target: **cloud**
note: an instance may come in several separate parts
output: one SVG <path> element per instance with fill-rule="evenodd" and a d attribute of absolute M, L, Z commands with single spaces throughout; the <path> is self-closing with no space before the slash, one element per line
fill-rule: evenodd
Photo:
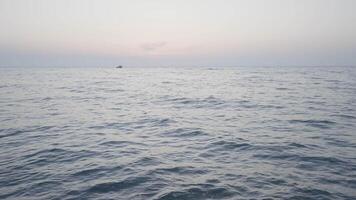
<path fill-rule="evenodd" d="M 146 51 L 154 51 L 165 46 L 168 43 L 164 42 L 155 42 L 153 43 L 146 43 L 141 45 L 141 48 Z"/>

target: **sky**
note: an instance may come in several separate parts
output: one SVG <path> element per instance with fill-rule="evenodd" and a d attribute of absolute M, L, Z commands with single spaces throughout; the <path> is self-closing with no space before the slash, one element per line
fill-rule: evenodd
<path fill-rule="evenodd" d="M 118 65 L 139 66 L 275 66 L 356 65 L 356 0 L 351 0 L 0 0 L 0 66 L 113 66 Z"/>

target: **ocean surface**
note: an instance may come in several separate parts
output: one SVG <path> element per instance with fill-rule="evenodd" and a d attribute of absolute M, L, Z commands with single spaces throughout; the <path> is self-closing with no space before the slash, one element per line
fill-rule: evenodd
<path fill-rule="evenodd" d="M 131 199 L 136 200 L 237 199 L 356 199 L 356 68 L 348 67 L 271 67 L 197 68 L 88 68 L 32 67 L 28 68 L 0 68 L 0 199 L 61 199 Z"/>

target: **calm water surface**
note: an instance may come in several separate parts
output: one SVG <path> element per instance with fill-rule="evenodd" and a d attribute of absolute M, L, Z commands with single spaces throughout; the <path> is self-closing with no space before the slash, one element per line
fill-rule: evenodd
<path fill-rule="evenodd" d="M 356 68 L 346 67 L 280 67 L 246 68 L 63 68 L 48 67 L 44 68 L 0 68 L 0 199 L 178 199 L 356 199 Z"/>

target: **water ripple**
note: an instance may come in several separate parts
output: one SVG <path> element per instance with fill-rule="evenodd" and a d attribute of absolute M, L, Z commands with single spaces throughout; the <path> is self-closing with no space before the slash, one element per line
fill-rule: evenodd
<path fill-rule="evenodd" d="M 356 68 L 281 67 L 189 68 L 127 68 L 120 70 L 105 68 L 53 68 L 0 69 L 0 199 L 131 199 L 135 200 L 186 199 L 355 199 L 356 179 L 356 142 L 355 138 L 356 120 Z"/>

